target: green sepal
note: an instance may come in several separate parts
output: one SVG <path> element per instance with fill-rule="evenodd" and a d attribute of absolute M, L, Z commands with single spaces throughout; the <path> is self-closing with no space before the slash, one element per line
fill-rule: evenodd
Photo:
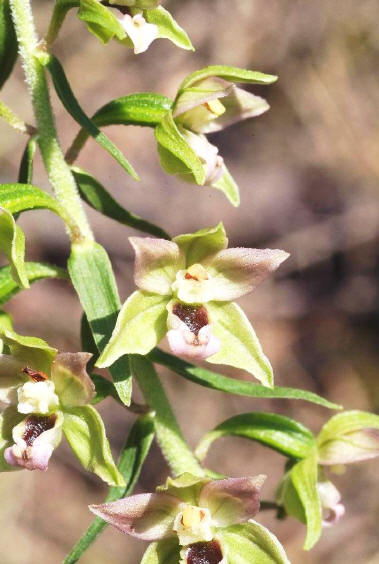
<path fill-rule="evenodd" d="M 126 37 L 125 31 L 115 15 L 98 1 L 94 0 L 80 0 L 80 6 L 77 17 L 86 23 L 88 31 L 98 38 L 101 42 L 105 44 L 115 37 L 121 40 Z"/>
<path fill-rule="evenodd" d="M 174 538 L 163 539 L 157 542 L 151 543 L 148 547 L 143 556 L 140 564 L 178 564 L 180 561 L 180 548 L 177 538 L 173 537 Z"/>
<path fill-rule="evenodd" d="M 212 228 L 204 228 L 194 233 L 184 234 L 179 235 L 173 238 L 173 240 L 180 248 L 186 257 L 186 267 L 196 263 L 200 263 L 208 257 L 226 248 L 228 244 L 228 241 L 223 223 L 221 222 Z"/>
<path fill-rule="evenodd" d="M 303 507 L 306 521 L 307 531 L 305 542 L 303 546 L 304 550 L 310 550 L 317 542 L 321 536 L 322 528 L 322 512 L 321 501 L 317 489 L 318 473 L 317 456 L 316 453 L 299 462 L 291 469 L 290 474 L 291 480 Z"/>
<path fill-rule="evenodd" d="M 167 367 L 177 374 L 190 381 L 207 388 L 246 397 L 263 398 L 272 398 L 291 399 L 307 401 L 331 409 L 341 409 L 341 407 L 314 393 L 306 390 L 278 386 L 270 388 L 251 382 L 228 377 L 194 365 L 176 357 L 159 349 L 154 349 L 147 357 L 153 362 Z"/>
<path fill-rule="evenodd" d="M 106 367 L 110 365 L 124 354 L 137 354 L 144 355 L 151 351 L 160 341 L 167 332 L 167 311 L 166 307 L 169 300 L 169 297 L 137 290 L 131 294 L 122 307 L 120 312 L 111 338 L 96 364 L 99 367 Z"/>
<path fill-rule="evenodd" d="M 235 208 L 240 205 L 240 198 L 238 185 L 237 185 L 229 171 L 224 164 L 223 173 L 220 179 L 216 182 L 212 184 L 212 187 L 217 189 L 224 193 L 227 198 Z"/>
<path fill-rule="evenodd" d="M 219 77 L 230 82 L 256 84 L 262 84 L 260 85 L 271 84 L 276 81 L 278 77 L 274 75 L 265 74 L 257 71 L 248 70 L 230 66 L 220 65 L 212 65 L 194 72 L 187 76 L 179 87 L 178 95 L 185 89 L 190 87 L 200 81 L 212 77 Z"/>
<path fill-rule="evenodd" d="M 294 458 L 305 458 L 315 446 L 315 440 L 312 432 L 304 426 L 296 421 L 288 417 L 271 413 L 256 412 L 237 415 L 227 420 L 217 426 L 214 430 L 207 433 L 200 442 L 196 450 L 196 454 L 201 460 L 204 459 L 212 443 L 218 438 L 231 435 L 242 437 L 259 442 L 287 456 Z"/>
<path fill-rule="evenodd" d="M 346 435 L 366 428 L 379 429 L 379 415 L 374 414 L 357 410 L 351 410 L 333 416 L 322 428 L 318 436 L 317 441 L 319 448 L 329 441 L 344 437 Z"/>
<path fill-rule="evenodd" d="M 175 478 L 168 477 L 165 484 L 161 485 L 156 488 L 156 492 L 163 492 L 178 498 L 184 502 L 195 506 L 198 504 L 200 492 L 204 485 L 210 481 L 210 478 L 201 477 L 187 472 Z"/>
<path fill-rule="evenodd" d="M 26 262 L 24 265 L 27 278 L 28 278 L 29 284 L 42 279 L 51 278 L 68 279 L 67 273 L 64 269 L 44 263 L 32 262 Z M 11 274 L 11 266 L 5 266 L 0 268 L 0 306 L 6 303 L 16 294 L 22 289 L 19 286 L 14 280 Z"/>
<path fill-rule="evenodd" d="M 206 305 L 211 317 L 211 322 L 214 323 L 213 332 L 221 341 L 221 350 L 207 359 L 208 362 L 216 364 L 226 364 L 246 371 L 250 373 L 261 382 L 264 386 L 273 387 L 274 381 L 272 369 L 268 359 L 264 354 L 261 346 L 252 326 L 243 311 L 238 305 L 232 302 L 211 302 Z"/>
<path fill-rule="evenodd" d="M 228 564 L 290 564 L 283 547 L 279 541 L 267 528 L 252 520 L 245 523 L 231 526 L 219 531 L 217 535 L 227 555 L 227 560 Z"/>
<path fill-rule="evenodd" d="M 28 141 L 25 148 L 20 164 L 18 176 L 18 183 L 23 184 L 31 184 L 33 177 L 33 166 L 37 145 L 37 136 L 32 136 Z"/>
<path fill-rule="evenodd" d="M 8 78 L 12 71 L 17 58 L 18 48 L 16 35 L 11 15 L 10 4 L 9 0 L 1 0 L 0 5 L 0 89 Z"/>
<path fill-rule="evenodd" d="M 100 353 L 108 342 L 115 324 L 120 306 L 120 302 L 115 279 L 109 258 L 103 247 L 93 242 L 88 242 L 81 244 L 73 245 L 71 255 L 68 262 L 69 273 L 91 328 L 97 347 Z M 123 356 L 109 369 L 118 394 L 122 402 L 126 405 L 130 405 L 132 388 L 132 382 L 128 359 Z"/>
<path fill-rule="evenodd" d="M 199 185 L 204 185 L 206 178 L 206 174 L 203 166 L 199 158 L 181 134 L 173 118 L 171 111 L 169 111 L 162 120 L 155 130 L 155 135 L 158 145 L 158 152 L 163 170 L 169 174 L 174 174 L 187 175 L 190 182 L 192 176 L 195 183 Z"/>
<path fill-rule="evenodd" d="M 25 365 L 37 370 L 50 374 L 51 366 L 57 354 L 57 349 L 51 347 L 43 340 L 36 337 L 22 336 L 13 331 L 5 329 L 1 329 L 0 337 L 9 348 L 11 355 L 15 357 L 18 360 L 25 362 Z"/>
<path fill-rule="evenodd" d="M 5 255 L 9 261 L 11 266 L 11 273 L 14 280 L 20 288 L 28 288 L 29 284 L 25 269 L 25 237 L 22 230 L 16 223 L 11 213 L 6 208 L 0 208 L 0 249 Z"/>
<path fill-rule="evenodd" d="M 12 318 L 10 314 L 2 310 L 0 310 L 0 337 L 1 335 L 4 330 L 14 331 L 13 330 L 13 322 Z M 2 339 L 0 338 L 0 354 L 4 353 L 4 344 Z"/>
<path fill-rule="evenodd" d="M 180 48 L 193 51 L 195 50 L 187 34 L 174 19 L 170 13 L 161 6 L 157 8 L 148 10 L 144 12 L 144 17 L 148 23 L 156 25 L 158 29 L 158 38 L 164 38 L 171 41 Z"/>
<path fill-rule="evenodd" d="M 124 225 L 144 232 L 162 238 L 170 239 L 169 235 L 161 228 L 145 220 L 122 207 L 100 183 L 89 173 L 78 167 L 72 167 L 71 169 L 78 187 L 82 199 L 89 205 L 104 215 Z"/>
<path fill-rule="evenodd" d="M 160 94 L 148 92 L 150 93 L 137 93 L 121 97 L 111 101 L 100 108 L 92 117 L 92 121 L 99 127 L 118 124 L 123 125 L 133 125 L 154 127 L 159 124 L 167 112 L 171 109 L 173 102 L 168 98 Z"/>
<path fill-rule="evenodd" d="M 55 56 L 51 55 L 41 61 L 46 65 L 52 76 L 55 89 L 64 107 L 77 123 L 83 127 L 123 168 L 131 175 L 134 180 L 140 180 L 132 166 L 126 159 L 122 153 L 104 133 L 100 131 L 85 113 L 79 104 L 71 88 L 61 64 Z"/>
<path fill-rule="evenodd" d="M 94 473 L 111 486 L 125 486 L 125 481 L 115 464 L 105 432 L 104 424 L 100 415 L 91 405 L 82 406 L 65 409 L 64 414 L 63 432 L 73 451 L 76 456 L 85 469 Z"/>

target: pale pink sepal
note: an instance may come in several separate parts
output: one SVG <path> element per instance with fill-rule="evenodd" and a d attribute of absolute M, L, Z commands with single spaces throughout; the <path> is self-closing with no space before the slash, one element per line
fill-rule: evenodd
<path fill-rule="evenodd" d="M 199 499 L 199 506 L 208 508 L 211 512 L 214 523 L 219 527 L 225 527 L 230 525 L 244 522 L 252 518 L 258 513 L 260 505 L 260 491 L 266 478 L 264 474 L 253 477 L 229 478 L 221 480 L 214 480 L 205 485 L 201 491 Z"/>
<path fill-rule="evenodd" d="M 170 347 L 172 351 L 175 355 L 182 356 L 189 359 L 196 360 L 203 360 L 217 353 L 221 347 L 221 342 L 212 332 L 211 325 L 206 325 L 200 329 L 197 336 L 189 330 L 183 322 L 181 322 L 178 328 L 168 331 L 167 336 Z"/>
<path fill-rule="evenodd" d="M 345 514 L 345 508 L 341 501 L 341 495 L 339 491 L 332 482 L 328 481 L 318 482 L 317 487 L 320 498 L 323 511 L 323 518 L 322 523 L 323 527 L 330 527 L 336 524 Z"/>
<path fill-rule="evenodd" d="M 174 521 L 181 501 L 175 497 L 168 494 L 160 493 L 150 493 L 148 494 L 139 494 L 121 499 L 116 501 L 99 505 L 90 505 L 89 509 L 94 513 L 122 532 L 147 541 L 154 541 L 168 536 L 174 534 L 173 529 Z"/>
<path fill-rule="evenodd" d="M 232 301 L 254 290 L 268 276 L 278 268 L 282 262 L 288 258 L 289 254 L 283 250 L 239 248 L 229 248 L 222 251 L 204 261 L 203 265 L 210 273 L 212 300 L 217 301 Z"/>

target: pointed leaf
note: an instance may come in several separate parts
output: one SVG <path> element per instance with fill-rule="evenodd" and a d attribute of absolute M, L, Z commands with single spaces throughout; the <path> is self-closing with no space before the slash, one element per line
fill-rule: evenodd
<path fill-rule="evenodd" d="M 158 145 L 158 150 L 162 168 L 169 174 L 177 174 L 186 172 L 186 168 L 193 175 L 195 183 L 199 185 L 203 185 L 206 179 L 206 174 L 203 166 L 199 158 L 181 134 L 175 123 L 170 110 L 155 129 L 155 134 Z M 170 155 L 174 157 L 174 160 L 170 160 Z M 178 162 L 183 168 L 178 167 Z"/>
<path fill-rule="evenodd" d="M 31 184 L 33 177 L 33 163 L 36 150 L 37 146 L 36 136 L 32 136 L 28 141 L 24 151 L 20 165 L 18 179 L 18 183 L 23 184 Z"/>
<path fill-rule="evenodd" d="M 136 93 L 115 99 L 100 108 L 92 117 L 92 121 L 99 127 L 117 124 L 126 125 L 134 125 L 154 127 L 159 124 L 165 115 L 172 107 L 172 100 L 158 93 Z"/>
<path fill-rule="evenodd" d="M 277 80 L 277 76 L 261 73 L 262 72 L 248 70 L 235 67 L 220 65 L 215 65 L 213 66 L 209 66 L 194 72 L 187 76 L 180 86 L 178 94 L 186 88 L 188 88 L 202 80 L 212 77 L 219 77 L 231 82 L 257 84 L 271 84 Z"/>
<path fill-rule="evenodd" d="M 71 278 L 89 322 L 99 353 L 103 350 L 110 337 L 115 324 L 120 304 L 116 283 L 109 258 L 106 252 L 99 244 L 92 243 L 73 245 L 71 255 L 68 262 L 68 266 Z M 124 404 L 130 405 L 132 384 L 128 359 L 123 357 L 109 369 L 119 397 Z"/>
<path fill-rule="evenodd" d="M 140 291 L 135 291 L 125 302 L 120 312 L 111 338 L 97 362 L 97 366 L 102 367 L 108 366 L 114 362 L 124 354 L 147 354 L 163 338 L 167 331 L 167 310 L 166 308 L 169 298 L 167 297 Z"/>
<path fill-rule="evenodd" d="M 226 248 L 228 244 L 225 229 L 221 222 L 217 225 L 210 228 L 205 228 L 193 233 L 179 235 L 173 238 L 173 240 L 180 248 L 186 256 L 186 267 L 196 263 L 200 263 L 205 259 Z"/>
<path fill-rule="evenodd" d="M 46 64 L 52 76 L 55 89 L 63 105 L 70 115 L 127 171 L 136 181 L 140 179 L 129 162 L 125 158 L 118 148 L 114 145 L 106 135 L 99 130 L 81 108 L 70 86 L 62 66 L 56 57 L 50 55 Z"/>
<path fill-rule="evenodd" d="M 86 406 L 74 407 L 65 410 L 64 415 L 63 431 L 72 449 L 84 468 L 94 473 L 107 483 L 116 486 L 124 486 L 125 483 L 113 460 L 108 441 L 106 437 L 104 425 L 99 413 L 91 406 Z"/>
<path fill-rule="evenodd" d="M 186 379 L 208 388 L 232 394 L 248 397 L 271 398 L 294 399 L 302 400 L 317 404 L 330 409 L 340 409 L 342 407 L 323 398 L 312 392 L 304 390 L 277 386 L 273 388 L 268 388 L 261 385 L 228 377 L 193 365 L 159 349 L 155 349 L 148 355 L 151 361 L 165 366 Z"/>
<path fill-rule="evenodd" d="M 141 564 L 178 564 L 180 561 L 180 547 L 176 537 L 169 539 L 163 539 L 157 542 L 150 544 L 144 554 L 140 563 Z"/>
<path fill-rule="evenodd" d="M 145 220 L 122 207 L 118 203 L 102 185 L 91 175 L 79 167 L 72 167 L 72 172 L 76 181 L 80 194 L 83 200 L 92 207 L 104 215 L 122 224 L 155 236 L 170 239 L 169 235 L 161 228 Z"/>
<path fill-rule="evenodd" d="M 11 73 L 15 62 L 17 58 L 18 49 L 16 36 L 11 15 L 9 0 L 2 0 L 0 3 L 0 88 L 1 88 Z"/>
<path fill-rule="evenodd" d="M 106 43 L 115 36 L 120 40 L 126 37 L 125 31 L 114 14 L 104 6 L 96 0 L 80 0 L 80 8 L 78 12 L 78 18 L 85 22 L 89 31 L 104 43 Z"/>
<path fill-rule="evenodd" d="M 194 48 L 187 34 L 178 24 L 173 18 L 170 13 L 161 6 L 157 7 L 159 8 L 148 10 L 143 14 L 148 23 L 156 25 L 159 33 L 158 37 L 168 39 L 181 48 L 194 51 Z"/>
<path fill-rule="evenodd" d="M 304 509 L 307 528 L 307 534 L 305 542 L 303 546 L 304 550 L 309 550 L 316 544 L 320 537 L 322 529 L 322 512 L 320 499 L 317 488 L 318 473 L 317 458 L 315 453 L 307 458 L 297 463 L 291 470 L 290 474 L 292 483 L 298 495 Z"/>
<path fill-rule="evenodd" d="M 315 440 L 312 432 L 301 424 L 294 420 L 284 416 L 270 413 L 254 412 L 252 413 L 240 414 L 225 421 L 209 432 L 203 437 L 196 450 L 197 455 L 201 460 L 205 457 L 209 448 L 214 441 L 218 438 L 229 435 L 242 437 L 257 441 L 285 455 L 295 458 L 304 458 L 308 455 L 310 450 L 315 447 Z"/>
<path fill-rule="evenodd" d="M 266 528 L 257 522 L 251 520 L 244 524 L 231 526 L 218 532 L 218 536 L 227 554 L 228 564 L 290 564 L 283 547 L 277 538 Z"/>
<path fill-rule="evenodd" d="M 64 269 L 44 263 L 30 262 L 25 262 L 25 269 L 26 275 L 30 283 L 47 278 L 52 278 L 67 279 L 68 275 Z M 15 282 L 11 275 L 11 266 L 5 266 L 0 268 L 0 305 L 7 303 L 14 295 L 20 291 L 20 287 Z"/>
<path fill-rule="evenodd" d="M 65 217 L 65 213 L 61 205 L 50 195 L 37 187 L 30 184 L 14 183 L 16 184 L 0 184 L 0 205 L 11 213 L 18 213 L 29 210 L 38 209 L 48 209 L 61 216 Z"/>
<path fill-rule="evenodd" d="M 28 288 L 29 286 L 28 279 L 25 270 L 25 237 L 21 228 L 17 226 L 11 213 L 6 208 L 0 208 L 0 249 L 5 255 L 9 261 L 11 266 L 11 273 L 14 280 L 20 288 Z"/>
<path fill-rule="evenodd" d="M 232 302 L 228 303 L 220 303 L 212 302 L 207 304 L 213 326 L 213 332 L 220 340 L 222 345 L 220 351 L 207 359 L 208 362 L 218 364 L 227 364 L 247 371 L 257 378 L 264 386 L 273 387 L 273 374 L 271 366 L 267 358 L 264 354 L 258 339 L 249 321 L 240 307 L 236 304 Z"/>

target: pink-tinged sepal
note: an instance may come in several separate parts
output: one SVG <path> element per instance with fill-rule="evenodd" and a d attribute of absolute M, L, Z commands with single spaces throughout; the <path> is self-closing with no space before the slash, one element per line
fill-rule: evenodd
<path fill-rule="evenodd" d="M 214 523 L 219 527 L 226 527 L 230 525 L 245 522 L 252 518 L 258 513 L 260 505 L 260 491 L 266 478 L 263 474 L 253 477 L 229 478 L 222 480 L 215 480 L 211 481 L 202 488 L 199 499 L 199 506 L 208 508 L 212 516 Z"/>
<path fill-rule="evenodd" d="M 77 353 L 61 353 L 57 355 L 52 365 L 51 372 L 51 379 L 55 386 L 55 391 L 59 398 L 60 402 L 63 407 L 72 407 L 89 404 L 95 395 L 95 387 L 91 379 L 86 370 L 86 366 L 93 354 L 82 352 Z"/>
<path fill-rule="evenodd" d="M 29 470 L 36 470 L 47 471 L 49 460 L 54 450 L 58 445 L 62 436 L 63 415 L 60 413 L 44 416 L 31 415 L 12 429 L 14 444 L 3 451 L 5 460 L 9 465 L 22 467 Z"/>
<path fill-rule="evenodd" d="M 180 500 L 168 494 L 162 493 L 153 493 L 151 494 L 140 494 L 128 497 L 112 502 L 99 505 L 90 505 L 89 509 L 94 513 L 122 532 L 144 540 L 153 541 L 161 539 L 174 534 L 173 528 L 175 518 L 180 504 Z"/>

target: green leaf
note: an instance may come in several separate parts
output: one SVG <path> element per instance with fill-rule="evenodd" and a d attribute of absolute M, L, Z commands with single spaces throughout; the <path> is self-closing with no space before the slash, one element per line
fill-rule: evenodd
<path fill-rule="evenodd" d="M 137 419 L 132 428 L 122 453 L 118 462 L 118 469 L 126 482 L 126 487 L 122 488 L 115 486 L 111 487 L 105 500 L 107 502 L 113 501 L 130 494 L 133 490 L 141 472 L 143 464 L 150 449 L 154 436 L 154 425 L 152 419 L 149 415 L 144 415 Z M 86 550 L 94 541 L 97 537 L 108 525 L 102 518 L 96 518 L 81 538 L 74 547 L 64 562 L 64 564 L 75 564 Z"/>
<path fill-rule="evenodd" d="M 238 305 L 232 302 L 211 302 L 207 304 L 207 308 L 210 313 L 212 323 L 214 323 L 213 332 L 221 341 L 221 350 L 207 359 L 208 362 L 218 364 L 227 364 L 248 371 L 264 385 L 268 387 L 273 387 L 273 374 L 271 366 L 267 358 L 264 354 L 258 339 L 251 324 L 242 310 Z"/>
<path fill-rule="evenodd" d="M 106 436 L 103 422 L 98 412 L 92 406 L 86 405 L 65 409 L 64 416 L 63 432 L 74 453 L 85 469 L 95 473 L 104 481 L 110 485 L 119 486 L 125 486 L 124 479 L 114 463 L 109 444 Z"/>
<path fill-rule="evenodd" d="M 16 214 L 24 211 L 36 209 L 47 209 L 61 216 L 66 217 L 66 215 L 61 205 L 52 197 L 47 193 L 33 185 L 20 183 L 13 184 L 0 184 L 0 205 L 11 213 Z"/>
<path fill-rule="evenodd" d="M 194 233 L 184 234 L 179 235 L 173 238 L 173 241 L 178 244 L 178 245 L 186 257 L 186 267 L 196 263 L 201 263 L 205 258 L 218 252 L 226 248 L 228 244 L 225 229 L 222 222 L 217 225 L 210 228 L 204 228 Z"/>
<path fill-rule="evenodd" d="M 55 89 L 62 103 L 70 115 L 124 168 L 136 181 L 140 179 L 129 162 L 125 158 L 118 148 L 114 145 L 106 135 L 99 130 L 81 108 L 71 88 L 64 72 L 63 68 L 57 58 L 50 54 L 46 65 L 52 76 Z"/>
<path fill-rule="evenodd" d="M 28 141 L 23 154 L 20 165 L 19 170 L 18 179 L 18 183 L 23 184 L 31 184 L 33 177 L 33 163 L 36 150 L 37 146 L 36 136 L 32 136 Z"/>
<path fill-rule="evenodd" d="M 163 539 L 157 542 L 151 543 L 148 547 L 143 556 L 140 564 L 178 564 L 180 561 L 180 547 L 178 541 L 176 537 L 173 538 Z"/>
<path fill-rule="evenodd" d="M 238 185 L 237 185 L 226 166 L 224 166 L 223 169 L 224 171 L 221 177 L 216 183 L 212 184 L 212 187 L 216 188 L 223 192 L 227 198 L 232 204 L 233 206 L 238 207 L 240 204 L 240 198 Z"/>
<path fill-rule="evenodd" d="M 283 547 L 277 538 L 266 528 L 257 522 L 251 520 L 246 523 L 229 527 L 218 532 L 222 545 L 226 547 L 228 564 L 290 564 Z"/>
<path fill-rule="evenodd" d="M 69 272 L 73 283 L 89 322 L 99 353 L 103 350 L 111 335 L 115 324 L 120 305 L 116 283 L 109 258 L 102 246 L 92 242 L 74 245 L 68 263 Z M 123 356 L 109 369 L 119 397 L 125 405 L 130 405 L 132 384 L 128 359 Z"/>
<path fill-rule="evenodd" d="M 8 346 L 12 355 L 17 359 L 21 360 L 34 369 L 42 371 L 50 374 L 51 365 L 56 355 L 57 350 L 51 347 L 43 340 L 39 338 L 20 335 L 13 331 L 2 329 L 1 334 L 1 338 Z"/>
<path fill-rule="evenodd" d="M 293 485 L 298 495 L 304 509 L 307 528 L 307 533 L 305 542 L 303 546 L 304 550 L 309 550 L 316 544 L 320 537 L 322 529 L 322 512 L 321 503 L 317 488 L 318 470 L 316 453 L 297 463 L 291 470 L 290 474 Z"/>
<path fill-rule="evenodd" d="M 80 0 L 80 8 L 78 12 L 78 18 L 85 22 L 89 31 L 105 44 L 114 37 L 116 37 L 121 40 L 126 37 L 126 33 L 115 15 L 96 0 Z"/>
<path fill-rule="evenodd" d="M 17 58 L 18 49 L 16 36 L 11 15 L 9 0 L 1 0 L 0 5 L 0 89 L 8 78 L 12 71 L 15 62 Z"/>
<path fill-rule="evenodd" d="M 105 367 L 111 364 L 124 354 L 139 354 L 144 355 L 151 351 L 160 341 L 167 332 L 167 311 L 166 307 L 170 297 L 139 291 L 135 291 L 126 301 L 122 307 L 119 315 L 111 338 L 96 364 L 99 367 Z"/>
<path fill-rule="evenodd" d="M 314 393 L 298 389 L 277 386 L 273 388 L 268 388 L 261 385 L 228 377 L 193 365 L 159 349 L 154 349 L 148 356 L 151 361 L 165 366 L 186 379 L 208 388 L 232 394 L 249 397 L 270 398 L 295 399 L 307 401 L 331 409 L 340 409 L 341 407 L 321 397 Z"/>
<path fill-rule="evenodd" d="M 68 279 L 67 272 L 63 269 L 46 263 L 30 262 L 25 262 L 25 270 L 29 283 L 32 283 L 38 280 L 50 278 Z M 0 268 L 0 306 L 7 302 L 16 294 L 20 291 L 20 287 L 16 283 L 12 277 L 11 272 L 11 266 L 5 266 Z"/>
<path fill-rule="evenodd" d="M 123 125 L 134 125 L 154 127 L 159 124 L 167 112 L 171 109 L 173 102 L 165 96 L 155 93 L 136 93 L 115 99 L 100 108 L 92 117 L 92 121 L 99 127 L 118 124 Z"/>
<path fill-rule="evenodd" d="M 102 185 L 91 175 L 82 169 L 77 167 L 72 167 L 72 172 L 76 181 L 80 194 L 84 201 L 92 207 L 104 215 L 124 225 L 144 232 L 162 238 L 170 239 L 170 236 L 161 228 L 145 220 L 122 207 L 118 203 Z"/>
<path fill-rule="evenodd" d="M 178 24 L 173 18 L 170 13 L 161 6 L 157 7 L 159 8 L 145 11 L 144 16 L 146 21 L 157 26 L 159 34 L 158 37 L 168 39 L 181 48 L 194 51 L 195 50 L 187 34 Z"/>
<path fill-rule="evenodd" d="M 14 280 L 20 288 L 28 288 L 29 286 L 28 279 L 25 270 L 25 237 L 21 228 L 17 226 L 11 213 L 6 208 L 0 208 L 0 249 L 9 260 L 11 267 L 11 273 Z"/>
<path fill-rule="evenodd" d="M 199 158 L 180 133 L 173 118 L 171 111 L 168 111 L 160 124 L 156 127 L 155 132 L 156 139 L 158 143 L 158 150 L 162 168 L 169 174 L 180 174 L 184 173 L 188 170 L 193 176 L 195 183 L 203 186 L 206 179 L 206 174 L 203 166 Z"/>
<path fill-rule="evenodd" d="M 212 65 L 194 72 L 187 76 L 180 86 L 178 94 L 186 88 L 188 88 L 200 81 L 212 77 L 219 77 L 231 82 L 257 84 L 271 84 L 277 80 L 277 76 L 261 73 L 262 72 L 248 70 L 235 67 L 220 65 Z"/>
<path fill-rule="evenodd" d="M 242 437 L 257 441 L 285 455 L 295 458 L 304 458 L 308 455 L 310 450 L 315 447 L 315 440 L 312 432 L 304 426 L 296 421 L 284 416 L 270 413 L 256 412 L 251 413 L 240 414 L 225 421 L 209 432 L 203 437 L 196 450 L 197 456 L 202 460 L 206 455 L 211 444 L 218 438 L 230 435 Z"/>

